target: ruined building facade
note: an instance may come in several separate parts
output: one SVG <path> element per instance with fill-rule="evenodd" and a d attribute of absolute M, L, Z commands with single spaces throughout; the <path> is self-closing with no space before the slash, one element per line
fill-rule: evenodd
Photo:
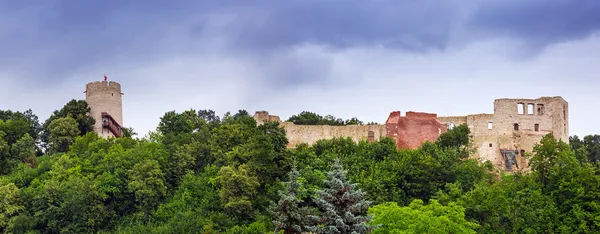
<path fill-rule="evenodd" d="M 95 119 L 94 131 L 100 136 L 105 138 L 112 137 L 121 137 L 122 133 L 123 120 L 122 107 L 122 97 L 121 86 L 118 82 L 110 81 L 103 81 L 90 82 L 86 86 L 86 101 L 90 109 L 89 115 Z"/>
<path fill-rule="evenodd" d="M 438 138 L 440 134 L 446 131 L 446 126 L 436 118 L 437 114 L 414 112 L 407 112 L 403 117 L 400 111 L 395 111 L 390 114 L 385 124 L 381 125 L 353 125 L 341 126 L 319 125 L 297 125 L 291 122 L 282 122 L 278 116 L 272 115 L 265 111 L 259 111 L 253 116 L 258 125 L 268 121 L 276 121 L 285 129 L 289 143 L 287 148 L 292 148 L 301 143 L 305 143 L 312 144 L 322 139 L 343 138 L 348 137 L 357 142 L 363 140 L 370 142 L 378 140 L 383 137 L 389 137 L 393 139 L 399 149 L 411 149 L 416 148 L 426 141 L 434 141 Z"/>
<path fill-rule="evenodd" d="M 498 99 L 494 101 L 494 114 L 478 114 L 463 116 L 440 117 L 432 113 L 408 112 L 403 117 L 399 111 L 395 111 L 390 114 L 385 124 L 381 125 L 359 125 L 339 126 L 317 125 L 296 125 L 290 122 L 282 122 L 278 116 L 271 115 L 265 111 L 256 112 L 254 117 L 258 124 L 270 121 L 280 122 L 286 132 L 289 142 L 288 147 L 292 148 L 301 143 L 312 144 L 321 139 L 327 139 L 343 137 L 349 137 L 358 142 L 359 140 L 375 141 L 383 137 L 389 137 L 393 139 L 399 149 L 413 149 L 417 148 L 426 141 L 434 142 L 443 133 L 452 128 L 461 124 L 465 124 L 469 127 L 473 140 L 473 147 L 477 150 L 472 157 L 485 161 L 491 161 L 497 168 L 508 171 L 528 170 L 528 160 L 522 156 L 526 152 L 531 153 L 535 144 L 539 142 L 544 135 L 551 133 L 558 139 L 568 142 L 568 104 L 562 97 L 544 97 L 536 99 Z"/>
<path fill-rule="evenodd" d="M 498 99 L 494 101 L 494 114 L 480 114 L 452 117 L 442 117 L 438 119 L 450 128 L 460 124 L 467 124 L 473 137 L 473 145 L 477 150 L 474 156 L 484 161 L 491 161 L 496 167 L 508 170 L 528 170 L 528 160 L 522 156 L 525 152 L 531 153 L 535 144 L 539 142 L 545 134 L 552 133 L 558 139 L 568 143 L 569 137 L 569 119 L 568 104 L 562 97 L 543 97 L 536 99 Z"/>

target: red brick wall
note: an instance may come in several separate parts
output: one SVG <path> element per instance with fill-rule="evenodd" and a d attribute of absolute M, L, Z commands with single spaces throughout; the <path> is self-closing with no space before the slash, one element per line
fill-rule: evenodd
<path fill-rule="evenodd" d="M 400 116 L 400 111 L 391 112 L 386 124 L 386 133 L 388 137 L 392 137 L 396 142 L 398 149 L 413 149 L 417 148 L 427 141 L 434 142 L 438 138 L 441 130 L 442 133 L 446 131 L 446 126 L 437 120 L 437 115 L 429 113 L 407 112 L 405 117 Z"/>

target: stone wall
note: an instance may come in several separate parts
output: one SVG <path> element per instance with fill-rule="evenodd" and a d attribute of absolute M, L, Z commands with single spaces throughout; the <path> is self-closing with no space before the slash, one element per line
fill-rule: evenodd
<path fill-rule="evenodd" d="M 258 125 L 260 125 L 266 122 L 271 121 L 280 122 L 281 124 L 281 120 L 279 116 L 271 115 L 266 111 L 257 111 L 254 116 L 254 118 L 256 121 Z"/>
<path fill-rule="evenodd" d="M 397 145 L 398 149 L 412 149 L 417 148 L 427 141 L 434 142 L 436 141 L 440 134 L 446 131 L 446 126 L 436 119 L 437 115 L 436 114 L 416 112 L 407 112 L 405 117 L 401 116 L 400 110 L 391 113 L 386 122 L 386 135 L 394 139 Z"/>
<path fill-rule="evenodd" d="M 516 163 L 512 166 L 512 170 L 528 170 L 528 160 L 523 157 L 523 152 L 532 153 L 534 145 L 539 143 L 542 137 L 549 133 L 553 133 L 556 138 L 568 142 L 568 103 L 560 97 L 542 97 L 537 99 L 495 99 L 494 104 L 494 114 L 486 114 L 468 115 L 464 117 L 439 117 L 438 119 L 448 126 L 452 123 L 456 125 L 463 123 L 467 123 L 473 137 L 473 145 L 478 151 L 472 156 L 483 161 L 491 161 L 497 168 L 507 169 L 507 164 L 506 156 L 500 151 L 515 151 Z"/>
<path fill-rule="evenodd" d="M 280 123 L 283 129 L 285 129 L 288 140 L 288 148 L 294 148 L 301 143 L 313 144 L 319 140 L 324 139 L 342 138 L 350 137 L 353 141 L 358 142 L 362 140 L 369 141 L 376 141 L 387 134 L 385 125 L 354 125 L 340 126 L 318 125 L 297 125 L 291 122 L 281 122 L 279 116 L 271 115 L 266 111 L 257 111 L 253 117 L 259 125 L 269 121 L 275 121 Z"/>
<path fill-rule="evenodd" d="M 478 114 L 462 116 L 439 117 L 435 114 L 414 112 L 407 112 L 405 117 L 398 111 L 391 112 L 385 125 L 348 126 L 306 125 L 298 125 L 288 122 L 281 123 L 286 132 L 290 143 L 287 147 L 294 147 L 300 143 L 312 144 L 321 139 L 330 139 L 336 137 L 351 137 L 354 141 L 367 140 L 371 132 L 371 140 L 377 140 L 386 135 L 394 139 L 399 149 L 416 148 L 426 141 L 436 141 L 440 134 L 447 131 L 447 129 L 463 124 L 467 124 L 473 137 L 473 145 L 476 151 L 473 157 L 482 161 L 490 161 L 498 168 L 502 170 L 518 170 L 525 171 L 529 169 L 527 159 L 523 157 L 523 153 L 532 153 L 534 147 L 546 133 L 553 133 L 556 138 L 568 142 L 568 103 L 560 97 L 542 97 L 537 99 L 495 99 L 494 104 L 494 114 Z M 271 115 L 265 111 L 258 111 L 254 117 L 259 124 L 269 121 L 281 122 L 280 117 Z M 514 158 L 508 154 L 514 153 Z"/>
<path fill-rule="evenodd" d="M 302 143 L 313 144 L 319 140 L 346 137 L 350 137 L 353 141 L 358 142 L 363 140 L 368 141 L 376 141 L 385 136 L 391 137 L 396 143 L 399 149 L 411 149 L 419 147 L 426 141 L 435 141 L 441 133 L 446 131 L 446 126 L 436 119 L 436 114 L 416 112 L 407 112 L 405 116 L 401 116 L 399 111 L 392 112 L 387 120 L 385 125 L 354 125 L 340 126 L 318 125 L 299 125 L 289 122 L 282 122 L 278 116 L 271 115 L 265 111 L 257 111 L 254 117 L 258 125 L 268 121 L 276 121 L 281 123 L 282 128 L 284 128 L 289 142 L 288 147 L 294 147 L 298 144 Z"/>
<path fill-rule="evenodd" d="M 106 112 L 112 116 L 119 125 L 123 126 L 122 103 L 122 98 L 121 87 L 119 83 L 112 81 L 99 81 L 95 82 L 91 82 L 86 85 L 86 101 L 91 109 L 90 114 L 96 121 L 94 127 L 94 131 L 103 137 L 115 137 L 112 133 L 102 127 L 102 118 L 101 113 Z"/>
<path fill-rule="evenodd" d="M 362 140 L 368 140 L 369 132 L 372 134 L 372 140 L 378 141 L 381 137 L 386 135 L 386 129 L 385 125 L 354 125 L 340 126 L 318 125 L 299 125 L 289 122 L 283 122 L 281 125 L 285 130 L 289 142 L 288 147 L 292 148 L 301 143 L 313 144 L 319 140 L 346 137 L 350 137 L 353 141 L 358 142 Z"/>
<path fill-rule="evenodd" d="M 466 124 L 467 120 L 467 117 L 465 116 L 447 116 L 445 117 L 437 117 L 438 120 L 443 123 L 446 123 L 449 128 L 453 128 L 454 127 L 462 124 Z"/>

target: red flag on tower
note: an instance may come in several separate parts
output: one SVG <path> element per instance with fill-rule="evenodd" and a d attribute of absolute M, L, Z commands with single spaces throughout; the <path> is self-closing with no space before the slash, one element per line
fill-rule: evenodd
<path fill-rule="evenodd" d="M 104 81 L 107 81 L 107 77 L 108 76 L 104 75 Z"/>

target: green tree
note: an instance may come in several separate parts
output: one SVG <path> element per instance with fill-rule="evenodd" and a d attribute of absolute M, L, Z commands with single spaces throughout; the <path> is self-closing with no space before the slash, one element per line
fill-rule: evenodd
<path fill-rule="evenodd" d="M 251 173 L 247 165 L 243 164 L 236 168 L 228 166 L 222 167 L 218 173 L 219 183 L 221 186 L 219 193 L 223 207 L 228 214 L 242 218 L 243 220 L 247 220 L 251 218 L 253 209 L 252 204 L 252 199 L 256 196 L 259 185 L 258 178 Z"/>
<path fill-rule="evenodd" d="M 130 127 L 126 127 L 128 128 L 122 128 L 122 134 L 123 132 L 122 136 L 125 137 L 130 137 L 130 138 L 134 136 L 138 135 L 138 133 L 134 131 L 134 129 Z"/>
<path fill-rule="evenodd" d="M 157 130 L 163 134 L 166 135 L 170 134 L 191 133 L 202 127 L 204 124 L 206 122 L 197 115 L 196 111 L 192 110 L 188 110 L 181 113 L 177 113 L 173 111 L 168 112 L 162 117 Z"/>
<path fill-rule="evenodd" d="M 542 193 L 541 186 L 531 175 L 525 175 L 515 174 L 503 176 L 500 181 L 490 185 L 483 183 L 479 184 L 472 190 L 465 193 L 457 202 L 465 208 L 466 217 L 471 220 L 477 221 L 480 225 L 478 232 L 485 233 L 552 233 L 558 220 L 558 211 L 553 199 Z"/>
<path fill-rule="evenodd" d="M 212 129 L 219 126 L 221 122 L 220 117 L 216 115 L 214 111 L 212 110 L 199 110 L 198 112 L 198 116 L 203 119 L 208 123 L 210 129 Z"/>
<path fill-rule="evenodd" d="M 368 224 L 372 217 L 366 213 L 371 202 L 364 199 L 365 193 L 360 190 L 357 186 L 346 179 L 346 174 L 339 160 L 336 160 L 332 166 L 332 171 L 328 172 L 328 178 L 325 182 L 326 186 L 323 190 L 318 191 L 319 197 L 314 200 L 321 214 L 308 216 L 313 220 L 313 224 L 306 227 L 308 231 L 319 233 L 338 233 L 342 234 L 351 233 L 368 233 L 374 228 Z"/>
<path fill-rule="evenodd" d="M 560 224 L 558 228 L 560 232 L 577 233 L 595 233 L 600 232 L 600 179 L 597 168 L 593 167 L 591 163 L 580 163 L 576 158 L 573 152 L 567 147 L 561 147 L 556 154 L 552 165 L 547 172 L 547 178 L 544 191 L 554 199 L 560 214 Z"/>
<path fill-rule="evenodd" d="M 4 137 L 6 135 L 4 132 L 0 131 L 0 174 L 8 174 L 10 171 L 10 162 L 12 158 L 11 159 L 10 151 L 10 147 L 6 141 L 5 142 Z"/>
<path fill-rule="evenodd" d="M 299 177 L 299 173 L 294 166 L 288 175 L 288 181 L 284 183 L 286 188 L 282 191 L 279 191 L 280 198 L 278 204 L 272 204 L 271 213 L 273 219 L 273 223 L 276 227 L 276 232 L 283 230 L 285 234 L 296 233 L 302 233 L 304 227 L 307 223 L 306 217 L 308 214 L 308 209 L 301 206 L 302 200 L 298 198 L 298 193 L 301 185 L 298 181 Z"/>
<path fill-rule="evenodd" d="M 149 215 L 151 210 L 153 209 L 166 194 L 166 189 L 164 178 L 164 173 L 161 171 L 159 163 L 155 160 L 145 160 L 136 164 L 129 172 L 129 181 L 128 185 L 129 191 L 135 194 L 135 200 L 139 210 L 145 212 L 145 214 Z"/>
<path fill-rule="evenodd" d="M 364 123 L 355 117 L 347 120 L 343 120 L 335 117 L 331 115 L 322 116 L 312 112 L 304 111 L 299 114 L 291 116 L 287 121 L 292 122 L 297 125 L 329 125 L 333 126 L 356 125 L 363 125 Z"/>
<path fill-rule="evenodd" d="M 465 158 L 469 156 L 472 152 L 471 145 L 472 137 L 470 134 L 470 130 L 466 124 L 462 124 L 455 127 L 440 135 L 436 142 L 440 147 L 445 148 L 455 148 L 461 151 L 461 157 Z"/>
<path fill-rule="evenodd" d="M 61 118 L 70 117 L 74 119 L 80 136 L 85 135 L 90 132 L 93 132 L 93 128 L 96 121 L 93 117 L 89 116 L 90 108 L 85 100 L 77 100 L 73 99 L 67 103 L 59 110 L 55 110 L 51 116 L 46 120 L 42 126 L 43 130 L 41 136 L 41 140 L 44 145 L 49 144 L 49 140 L 51 132 L 51 128 L 50 126 L 53 121 Z"/>
<path fill-rule="evenodd" d="M 81 133 L 77 127 L 77 123 L 74 118 L 68 117 L 56 119 L 50 123 L 49 128 L 50 135 L 49 136 L 49 142 L 52 152 L 67 152 L 70 146 L 75 140 L 75 138 Z"/>
<path fill-rule="evenodd" d="M 11 120 L 25 120 L 28 124 L 29 134 L 33 139 L 37 140 L 42 129 L 38 118 L 33 112 L 30 108 L 24 112 L 14 112 L 10 110 L 5 110 L 7 111 L 0 110 L 0 120 L 6 121 Z"/>
<path fill-rule="evenodd" d="M 538 177 L 541 183 L 545 186 L 547 183 L 549 170 L 554 164 L 557 157 L 561 154 L 570 152 L 570 147 L 565 143 L 562 140 L 558 141 L 551 132 L 542 138 L 539 144 L 535 144 L 533 151 L 536 154 L 530 159 L 529 164 L 532 170 L 538 173 Z"/>
<path fill-rule="evenodd" d="M 4 138 L 10 146 L 11 145 L 13 144 L 22 137 L 30 132 L 30 127 L 26 120 L 22 119 L 18 119 L 14 120 L 5 120 L 7 121 L 0 120 L 0 131 L 4 132 L 6 134 Z"/>
<path fill-rule="evenodd" d="M 15 223 L 17 216 L 21 213 L 25 211 L 25 206 L 21 202 L 19 198 L 19 188 L 13 183 L 8 182 L 8 180 L 0 177 L 0 233 L 10 233 L 9 230 Z"/>
<path fill-rule="evenodd" d="M 475 229 L 480 226 L 474 222 L 470 222 L 465 219 L 464 208 L 452 202 L 447 206 L 443 206 L 435 200 L 431 200 L 429 204 L 425 205 L 423 201 L 419 199 L 414 199 L 408 207 L 400 207 L 397 203 L 389 202 L 385 203 L 369 208 L 369 214 L 374 215 L 371 224 L 379 227 L 373 231 L 374 234 L 381 233 L 476 233 Z"/>
<path fill-rule="evenodd" d="M 12 145 L 11 149 L 12 157 L 17 159 L 21 161 L 27 162 L 28 164 L 35 165 L 35 142 L 33 138 L 28 134 L 26 134 L 14 144 Z"/>
<path fill-rule="evenodd" d="M 591 162 L 596 163 L 600 163 L 600 135 L 589 135 L 584 137 L 583 141 L 588 155 L 588 161 Z"/>

